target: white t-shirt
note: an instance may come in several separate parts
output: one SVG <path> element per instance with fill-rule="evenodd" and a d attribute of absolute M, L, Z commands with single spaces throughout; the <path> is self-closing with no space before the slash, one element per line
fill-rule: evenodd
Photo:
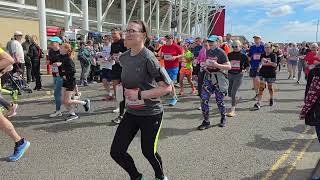
<path fill-rule="evenodd" d="M 101 59 L 99 58 L 101 66 L 102 66 L 102 68 L 108 69 L 112 70 L 112 67 L 113 63 L 108 60 L 110 56 L 111 48 L 111 42 L 110 44 L 106 46 L 105 44 L 103 47 L 102 56 L 104 57 Z"/>
<path fill-rule="evenodd" d="M 17 62 L 20 63 L 25 63 L 24 58 L 24 53 L 23 48 L 20 42 L 16 40 L 13 40 L 11 44 L 11 49 L 13 54 L 15 53 L 17 58 Z"/>

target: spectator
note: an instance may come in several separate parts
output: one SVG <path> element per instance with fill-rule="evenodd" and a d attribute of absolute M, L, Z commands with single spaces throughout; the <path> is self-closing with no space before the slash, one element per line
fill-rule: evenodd
<path fill-rule="evenodd" d="M 33 73 L 32 72 L 32 65 L 31 60 L 29 56 L 27 56 L 27 54 L 29 50 L 29 48 L 31 44 L 31 37 L 28 35 L 26 35 L 25 38 L 25 42 L 22 43 L 22 45 L 24 53 L 25 64 L 26 68 L 27 81 L 28 85 L 32 80 L 33 83 L 35 78 Z"/>
<path fill-rule="evenodd" d="M 14 39 L 11 44 L 11 46 L 12 56 L 15 62 L 13 68 L 14 66 L 13 72 L 20 72 L 24 77 L 24 65 L 25 67 L 24 53 L 22 45 L 21 46 L 22 41 L 23 33 L 19 31 L 16 31 L 14 34 Z"/>
<path fill-rule="evenodd" d="M 39 91 L 42 90 L 41 78 L 40 73 L 40 60 L 42 57 L 42 51 L 39 46 L 38 44 L 38 40 L 37 36 L 33 35 L 31 37 L 31 44 L 29 47 L 28 54 L 26 54 L 30 57 L 32 65 L 32 70 L 35 77 L 36 85 L 34 89 L 35 90 Z"/>

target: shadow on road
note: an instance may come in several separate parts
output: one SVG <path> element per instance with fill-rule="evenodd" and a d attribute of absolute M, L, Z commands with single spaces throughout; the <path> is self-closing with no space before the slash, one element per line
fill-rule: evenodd
<path fill-rule="evenodd" d="M 304 93 L 305 89 L 280 89 L 280 88 L 275 91 L 280 92 L 292 92 L 303 91 Z"/>
<path fill-rule="evenodd" d="M 115 124 L 111 122 L 104 122 L 100 123 L 92 122 L 77 122 L 77 120 L 70 122 L 61 123 L 49 126 L 42 127 L 36 128 L 33 129 L 36 130 L 42 130 L 51 133 L 56 133 L 68 131 L 71 131 L 75 129 L 84 128 L 92 127 L 103 126 L 115 126 Z"/>
<path fill-rule="evenodd" d="M 276 141 L 272 141 L 271 139 L 267 138 L 263 138 L 262 135 L 255 135 L 255 139 L 254 142 L 250 142 L 246 144 L 247 146 L 260 149 L 275 151 L 284 151 L 288 149 L 294 143 L 296 143 L 296 148 L 293 150 L 296 151 L 300 151 L 303 146 L 311 139 L 288 139 Z M 313 152 L 313 151 L 309 149 L 307 152 Z"/>
<path fill-rule="evenodd" d="M 275 102 L 287 103 L 296 102 L 302 102 L 305 100 L 303 99 L 276 99 Z"/>
<path fill-rule="evenodd" d="M 298 179 L 300 180 L 304 179 L 309 178 L 313 169 L 309 169 L 297 170 L 295 168 L 294 173 L 300 177 L 295 176 L 295 179 L 298 180 Z M 273 180 L 280 179 L 281 177 L 286 171 L 286 170 L 291 167 L 289 166 L 286 167 L 278 169 L 270 178 L 267 179 Z M 256 180 L 261 179 L 265 176 L 268 171 L 263 171 L 258 173 L 252 177 L 249 177 L 243 178 L 240 180 Z M 287 178 L 293 180 L 292 177 L 290 178 Z M 288 176 L 290 177 L 290 175 Z"/>
<path fill-rule="evenodd" d="M 278 110 L 269 111 L 269 113 L 274 113 L 289 114 L 299 114 L 300 113 L 299 110 L 291 110 L 277 109 Z M 298 120 L 298 115 L 297 118 Z"/>
<path fill-rule="evenodd" d="M 305 130 L 306 126 L 307 125 L 302 124 L 298 124 L 300 125 L 296 125 L 295 127 L 286 127 L 281 129 L 282 131 L 293 132 L 297 133 L 301 133 Z M 315 131 L 313 130 L 311 130 L 307 132 L 307 134 L 311 134 L 311 135 L 315 133 Z"/>

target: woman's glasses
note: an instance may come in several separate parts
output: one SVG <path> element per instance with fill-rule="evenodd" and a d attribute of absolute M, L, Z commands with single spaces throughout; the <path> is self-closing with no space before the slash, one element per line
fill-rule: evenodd
<path fill-rule="evenodd" d="M 132 29 L 127 29 L 123 32 L 129 34 L 133 34 L 137 32 L 139 32 L 143 33 L 143 31 L 139 30 L 141 31 L 139 31 Z"/>

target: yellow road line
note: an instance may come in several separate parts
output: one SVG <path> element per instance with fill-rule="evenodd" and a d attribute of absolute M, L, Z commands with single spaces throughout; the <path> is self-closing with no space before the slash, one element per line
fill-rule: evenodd
<path fill-rule="evenodd" d="M 282 155 L 278 159 L 273 165 L 262 179 L 263 180 L 269 180 L 269 179 L 280 167 L 288 158 L 292 152 L 296 147 L 298 143 L 299 139 L 303 138 L 306 133 L 309 129 L 309 127 L 306 127 L 304 131 L 300 135 Z"/>
<path fill-rule="evenodd" d="M 297 164 L 302 158 L 306 151 L 310 146 L 316 137 L 315 133 L 313 136 L 312 134 L 312 139 L 309 140 L 301 150 L 300 152 L 293 163 L 287 168 L 285 173 L 284 173 L 280 179 L 281 180 L 286 180 L 289 175 L 293 170 L 296 166 Z"/>

